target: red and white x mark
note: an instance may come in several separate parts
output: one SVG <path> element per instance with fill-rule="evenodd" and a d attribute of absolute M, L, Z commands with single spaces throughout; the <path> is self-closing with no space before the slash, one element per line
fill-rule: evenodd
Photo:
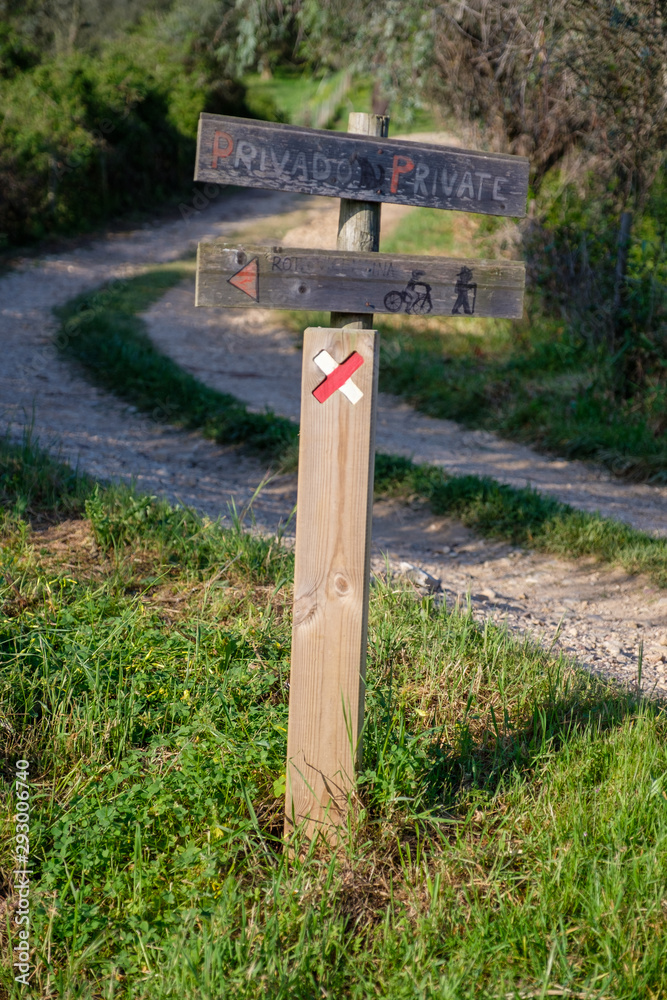
<path fill-rule="evenodd" d="M 312 393 L 321 404 L 331 397 L 336 390 L 340 390 L 348 399 L 351 403 L 355 404 L 362 398 L 363 393 L 351 380 L 351 375 L 363 365 L 364 359 L 357 351 L 353 352 L 340 366 L 326 350 L 321 350 L 314 359 L 314 363 L 328 376 Z"/>

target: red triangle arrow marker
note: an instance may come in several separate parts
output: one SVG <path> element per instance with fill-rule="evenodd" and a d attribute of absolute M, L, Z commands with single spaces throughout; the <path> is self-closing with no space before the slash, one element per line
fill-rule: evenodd
<path fill-rule="evenodd" d="M 258 274 L 259 270 L 257 257 L 255 257 L 231 277 L 227 281 L 256 301 L 258 301 Z"/>

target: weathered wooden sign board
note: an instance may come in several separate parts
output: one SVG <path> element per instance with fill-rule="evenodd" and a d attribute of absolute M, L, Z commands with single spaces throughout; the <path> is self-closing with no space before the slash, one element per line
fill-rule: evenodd
<path fill-rule="evenodd" d="M 474 260 L 301 249 L 277 246 L 237 245 L 218 241 L 198 244 L 196 305 L 213 307 L 330 310 L 353 313 L 401 313 L 411 315 L 466 315 L 517 318 L 522 316 L 525 269 L 523 262 Z"/>
<path fill-rule="evenodd" d="M 369 202 L 385 202 L 504 216 L 523 217 L 526 211 L 529 161 L 521 157 L 477 152 L 450 147 L 305 128 L 202 113 L 199 124 L 195 180 L 329 196 Z"/>
<path fill-rule="evenodd" d="M 387 139 L 388 118 L 354 113 L 345 134 L 210 115 L 201 115 L 195 180 L 341 197 L 337 251 L 247 245 L 199 244 L 196 301 L 199 306 L 332 310 L 330 327 L 304 331 L 292 651 L 288 737 L 285 833 L 301 828 L 311 837 L 318 831 L 335 843 L 354 789 L 354 773 L 361 749 L 367 628 L 379 336 L 372 328 L 372 313 L 520 317 L 525 273 L 522 263 L 379 254 L 380 201 L 500 215 L 524 216 L 528 181 L 528 160 Z"/>

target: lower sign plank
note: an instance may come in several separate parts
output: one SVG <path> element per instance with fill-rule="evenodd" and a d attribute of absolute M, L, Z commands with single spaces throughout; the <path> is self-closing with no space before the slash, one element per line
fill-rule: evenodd
<path fill-rule="evenodd" d="M 447 315 L 518 318 L 522 316 L 525 269 L 522 262 L 500 260 L 496 261 L 313 250 L 277 246 L 233 245 L 218 241 L 198 244 L 196 305 L 210 307 L 298 309 L 359 313 L 399 313 L 411 315 Z"/>

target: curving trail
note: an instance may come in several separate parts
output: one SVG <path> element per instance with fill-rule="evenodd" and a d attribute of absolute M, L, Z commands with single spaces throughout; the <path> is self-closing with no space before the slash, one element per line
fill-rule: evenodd
<path fill-rule="evenodd" d="M 260 463 L 193 435 L 154 423 L 104 391 L 92 387 L 59 357 L 51 341 L 57 325 L 51 308 L 111 278 L 132 275 L 154 264 L 181 259 L 200 239 L 236 235 L 257 241 L 279 239 L 287 245 L 334 247 L 338 204 L 322 199 L 246 190 L 221 197 L 187 219 L 146 226 L 132 233 L 112 233 L 63 253 L 16 261 L 15 268 L 0 279 L 0 417 L 15 436 L 31 420 L 42 444 L 60 446 L 63 456 L 97 477 L 135 480 L 140 489 L 185 502 L 212 516 L 225 515 L 231 498 L 239 508 L 248 503 L 266 471 Z M 482 541 L 450 519 L 436 518 L 424 507 L 377 502 L 374 525 L 374 567 L 381 571 L 387 552 L 392 569 L 399 570 L 401 562 L 420 566 L 442 581 L 449 599 L 471 594 L 475 614 L 505 620 L 511 629 L 529 633 L 598 670 L 630 683 L 636 675 L 639 644 L 644 642 L 643 687 L 667 696 L 667 595 L 643 581 L 585 560 L 575 563 L 515 550 L 507 545 Z M 456 473 L 472 472 L 517 485 L 530 484 L 573 505 L 621 519 L 652 533 L 667 536 L 667 488 L 624 483 L 582 463 L 550 459 L 524 446 L 418 414 L 399 399 L 381 397 L 377 448 L 434 463 Z M 197 377 L 259 409 L 267 405 L 283 415 L 298 418 L 300 355 L 277 313 L 194 310 L 192 280 L 170 291 L 147 315 L 151 334 L 159 347 Z M 271 480 L 252 506 L 258 522 L 270 529 L 290 516 L 296 494 L 293 476 Z M 395 206 L 383 206 L 383 231 L 387 233 L 406 210 Z"/>

